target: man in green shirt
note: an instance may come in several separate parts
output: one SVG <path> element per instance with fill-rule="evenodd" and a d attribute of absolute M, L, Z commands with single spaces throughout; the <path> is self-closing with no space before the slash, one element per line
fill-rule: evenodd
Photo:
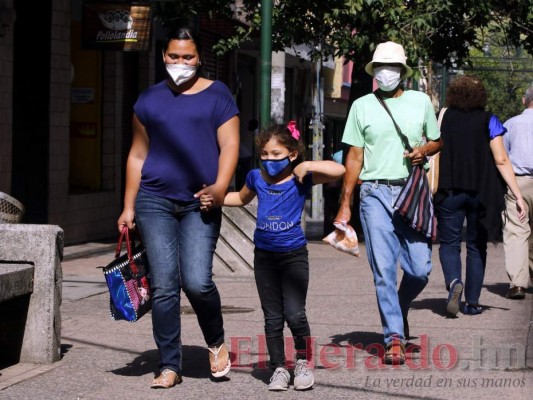
<path fill-rule="evenodd" d="M 335 220 L 339 222 L 350 220 L 351 214 L 350 203 L 354 188 L 358 180 L 362 180 L 360 195 L 360 215 L 368 258 L 374 277 L 378 305 L 383 327 L 386 348 L 384 362 L 388 364 L 403 364 L 405 360 L 405 344 L 408 338 L 407 312 L 411 303 L 427 284 L 431 268 L 431 241 L 423 234 L 416 231 L 407 224 L 393 206 L 413 165 L 420 164 L 429 156 L 439 151 L 442 145 L 435 115 L 430 99 L 424 92 L 403 90 L 402 80 L 412 74 L 411 68 L 407 66 L 405 53 L 402 45 L 392 42 L 378 44 L 371 61 L 364 69 L 376 79 L 380 93 L 401 130 L 408 138 L 413 151 L 407 153 L 392 120 L 373 93 L 364 96 L 352 103 L 342 141 L 350 146 L 346 159 L 346 172 L 343 182 L 340 208 Z M 404 272 L 399 290 L 397 290 L 397 262 Z"/>

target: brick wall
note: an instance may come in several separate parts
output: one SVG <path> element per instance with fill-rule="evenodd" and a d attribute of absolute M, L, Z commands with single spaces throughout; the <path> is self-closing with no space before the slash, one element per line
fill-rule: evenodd
<path fill-rule="evenodd" d="M 103 74 L 102 139 L 102 191 L 81 194 L 69 194 L 70 132 L 70 82 L 71 78 L 70 45 L 71 2 L 67 0 L 53 0 L 52 5 L 52 41 L 51 50 L 52 66 L 50 76 L 50 163 L 49 214 L 48 223 L 60 225 L 64 231 L 66 244 L 116 237 L 116 220 L 120 212 L 121 200 L 121 171 L 122 157 L 121 153 L 123 121 L 122 94 L 123 86 L 122 77 L 123 53 L 113 51 L 103 52 Z"/>

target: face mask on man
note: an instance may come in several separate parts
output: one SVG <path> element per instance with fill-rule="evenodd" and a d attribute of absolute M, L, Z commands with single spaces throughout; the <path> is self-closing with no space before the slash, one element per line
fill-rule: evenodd
<path fill-rule="evenodd" d="M 166 68 L 167 72 L 174 82 L 178 86 L 188 81 L 196 75 L 197 67 L 193 65 L 179 64 L 166 64 Z"/>
<path fill-rule="evenodd" d="M 379 88 L 384 91 L 391 91 L 395 89 L 399 84 L 401 80 L 400 78 L 401 72 L 401 67 L 391 66 L 380 66 L 373 69 L 375 78 L 377 82 Z"/>
<path fill-rule="evenodd" d="M 284 158 L 277 160 L 261 160 L 261 164 L 266 172 L 270 177 L 274 177 L 282 173 L 290 164 L 290 159 L 288 156 Z"/>

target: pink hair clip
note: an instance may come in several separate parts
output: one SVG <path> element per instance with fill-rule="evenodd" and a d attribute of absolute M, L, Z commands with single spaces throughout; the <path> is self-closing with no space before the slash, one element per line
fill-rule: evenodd
<path fill-rule="evenodd" d="M 299 131 L 296 127 L 296 122 L 294 121 L 289 121 L 287 127 L 291 133 L 291 135 L 294 139 L 299 140 L 300 136 L 300 132 Z"/>

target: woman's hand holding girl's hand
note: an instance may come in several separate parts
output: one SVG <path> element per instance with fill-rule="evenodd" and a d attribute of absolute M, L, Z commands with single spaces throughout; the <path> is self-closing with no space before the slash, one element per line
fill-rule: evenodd
<path fill-rule="evenodd" d="M 226 190 L 222 188 L 215 183 L 215 184 L 208 186 L 204 184 L 202 189 L 193 196 L 200 199 L 201 204 L 200 209 L 203 211 L 208 211 L 213 208 L 219 207 L 223 205 Z"/>
<path fill-rule="evenodd" d="M 305 161 L 297 165 L 293 170 L 292 175 L 296 177 L 299 183 L 303 183 L 303 181 L 308 172 L 309 162 Z"/>
<path fill-rule="evenodd" d="M 213 199 L 212 195 L 208 194 L 202 194 L 200 197 L 200 202 L 201 204 L 200 209 L 203 211 L 207 211 L 213 204 Z"/>

